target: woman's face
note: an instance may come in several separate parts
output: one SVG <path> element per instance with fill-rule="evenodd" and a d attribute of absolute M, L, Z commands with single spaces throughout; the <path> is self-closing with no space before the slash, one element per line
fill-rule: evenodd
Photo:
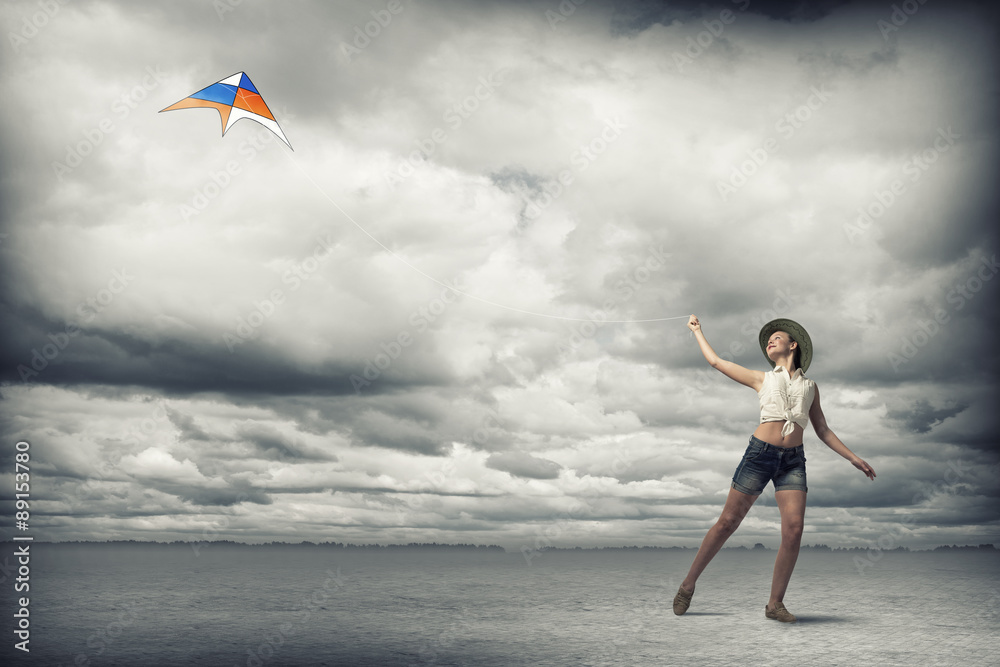
<path fill-rule="evenodd" d="M 773 361 L 792 353 L 797 346 L 797 343 L 793 341 L 787 332 L 781 331 L 776 331 L 771 336 L 768 341 L 766 348 L 766 352 L 769 359 Z"/>

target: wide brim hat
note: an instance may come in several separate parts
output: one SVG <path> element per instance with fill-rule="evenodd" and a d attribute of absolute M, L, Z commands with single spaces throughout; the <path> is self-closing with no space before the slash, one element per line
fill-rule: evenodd
<path fill-rule="evenodd" d="M 807 371 L 811 363 L 813 352 L 813 348 L 810 336 L 802 325 L 792 320 L 784 318 L 779 318 L 769 322 L 762 327 L 759 334 L 759 344 L 764 355 L 771 367 L 775 367 L 775 362 L 769 358 L 766 351 L 767 343 L 773 333 L 777 331 L 786 331 L 798 345 L 801 350 L 800 361 L 803 374 Z"/>

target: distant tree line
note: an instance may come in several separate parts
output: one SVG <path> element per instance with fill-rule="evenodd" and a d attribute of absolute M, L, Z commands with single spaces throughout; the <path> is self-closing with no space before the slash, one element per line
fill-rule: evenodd
<path fill-rule="evenodd" d="M 293 542 L 274 541 L 257 543 L 251 543 L 229 540 L 207 540 L 188 541 L 178 540 L 161 542 L 153 540 L 133 540 L 108 540 L 104 541 L 86 540 L 55 542 L 35 542 L 39 544 L 83 545 L 124 545 L 147 546 L 189 546 L 195 544 L 209 544 L 215 546 L 254 547 L 310 547 L 348 549 L 443 549 L 490 551 L 506 552 L 504 548 L 498 545 L 490 545 L 431 543 L 385 544 L 361 544 L 330 542 L 321 542 L 317 543 L 309 541 Z"/>
<path fill-rule="evenodd" d="M 35 542 L 37 544 L 84 545 L 182 546 L 190 546 L 194 544 L 240 547 L 308 547 L 354 550 L 392 550 L 407 549 L 454 550 L 507 553 L 500 545 L 489 545 L 432 543 L 384 544 L 359 544 L 335 542 L 313 542 L 309 541 L 293 542 L 274 541 L 258 543 L 250 543 L 230 540 L 194 541 L 176 541 L 131 540 L 83 540 L 56 542 Z M 695 550 L 697 547 L 665 546 L 633 546 L 579 547 L 542 547 L 536 551 L 668 551 Z M 943 545 L 926 549 L 912 549 L 904 546 L 879 550 L 885 552 L 975 551 L 996 551 L 996 547 L 992 543 L 977 545 Z M 803 545 L 800 549 L 807 550 L 842 552 L 867 552 L 871 546 L 833 547 L 823 544 Z M 770 549 L 761 543 L 757 543 L 751 548 L 740 546 L 723 547 L 729 551 L 757 551 Z"/>

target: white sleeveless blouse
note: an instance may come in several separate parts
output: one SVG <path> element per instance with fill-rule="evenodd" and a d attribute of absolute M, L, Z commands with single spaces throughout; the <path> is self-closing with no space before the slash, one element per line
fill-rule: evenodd
<path fill-rule="evenodd" d="M 794 375 L 790 376 L 785 368 L 779 365 L 771 372 L 765 373 L 764 381 L 759 392 L 761 414 L 760 423 L 779 421 L 785 421 L 781 433 L 784 438 L 793 432 L 795 423 L 804 428 L 809 424 L 808 414 L 815 396 L 815 383 L 804 376 L 801 369 L 797 369 Z"/>

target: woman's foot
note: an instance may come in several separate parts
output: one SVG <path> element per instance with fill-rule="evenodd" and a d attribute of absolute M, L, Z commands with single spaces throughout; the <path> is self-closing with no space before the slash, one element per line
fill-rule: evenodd
<path fill-rule="evenodd" d="M 782 602 L 775 602 L 777 603 L 765 605 L 765 614 L 766 618 L 788 623 L 795 623 L 798 619 L 786 609 Z"/>
<path fill-rule="evenodd" d="M 685 613 L 690 605 L 693 593 L 693 586 L 691 590 L 684 589 L 681 585 L 673 601 L 673 612 L 677 615 L 681 615 Z"/>

